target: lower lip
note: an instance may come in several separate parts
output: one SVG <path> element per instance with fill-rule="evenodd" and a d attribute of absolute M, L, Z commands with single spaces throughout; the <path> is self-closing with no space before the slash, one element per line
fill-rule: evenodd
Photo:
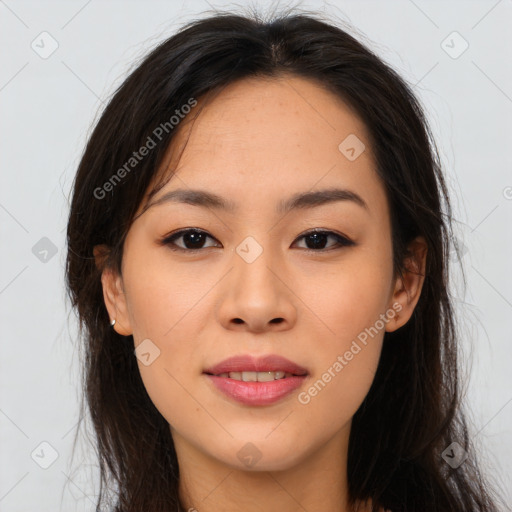
<path fill-rule="evenodd" d="M 221 377 L 208 374 L 205 374 L 217 389 L 236 401 L 248 405 L 266 405 L 274 403 L 284 398 L 302 385 L 307 376 L 294 376 L 267 382 L 248 382 L 240 381 L 226 377 Z"/>

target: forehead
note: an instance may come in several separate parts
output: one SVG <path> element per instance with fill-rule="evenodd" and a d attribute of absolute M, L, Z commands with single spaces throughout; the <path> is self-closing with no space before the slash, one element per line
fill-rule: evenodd
<path fill-rule="evenodd" d="M 168 150 L 165 164 L 159 172 L 164 176 L 171 170 L 176 174 L 153 198 L 161 197 L 165 192 L 180 188 L 200 188 L 231 199 L 242 207 L 256 201 L 277 202 L 298 192 L 337 186 L 353 190 L 362 197 L 376 213 L 384 214 L 386 208 L 383 188 L 376 172 L 367 129 L 356 113 L 338 97 L 316 82 L 293 76 L 277 78 L 249 78 L 230 84 L 212 99 L 207 102 L 197 118 L 192 123 L 192 113 L 182 121 Z M 199 109 L 205 101 L 200 98 L 195 109 Z"/>

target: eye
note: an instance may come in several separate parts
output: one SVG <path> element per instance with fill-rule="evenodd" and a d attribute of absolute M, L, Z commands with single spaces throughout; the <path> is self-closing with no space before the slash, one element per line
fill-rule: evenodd
<path fill-rule="evenodd" d="M 161 242 L 162 245 L 168 245 L 172 250 L 193 251 L 203 249 L 203 245 L 206 238 L 214 239 L 204 231 L 196 228 L 190 228 L 181 230 L 165 238 Z M 182 238 L 185 247 L 177 245 L 174 241 Z"/>
<path fill-rule="evenodd" d="M 164 238 L 160 243 L 169 246 L 171 250 L 190 252 L 197 251 L 206 248 L 212 247 L 215 245 L 204 246 L 205 240 L 209 238 L 215 240 L 213 237 L 203 230 L 196 228 L 188 228 L 176 232 Z M 312 230 L 300 236 L 295 241 L 303 239 L 306 241 L 306 250 L 314 252 L 324 252 L 327 250 L 332 250 L 337 248 L 356 245 L 353 241 L 344 236 L 332 231 L 324 230 Z M 335 243 L 326 249 L 326 242 L 329 238 L 334 239 Z M 182 239 L 182 246 L 176 243 L 178 239 Z"/>
<path fill-rule="evenodd" d="M 302 235 L 296 240 L 304 239 L 310 242 L 311 247 L 306 247 L 306 250 L 317 252 L 325 252 L 325 250 L 330 250 L 341 247 L 355 245 L 354 242 L 346 237 L 332 231 L 322 230 L 313 230 Z M 326 241 L 329 237 L 335 239 L 336 243 L 328 249 L 324 249 Z M 305 245 L 308 245 L 307 241 Z"/>

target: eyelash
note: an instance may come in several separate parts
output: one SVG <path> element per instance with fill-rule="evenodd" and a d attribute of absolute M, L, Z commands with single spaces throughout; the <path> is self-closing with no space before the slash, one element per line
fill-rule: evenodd
<path fill-rule="evenodd" d="M 212 247 L 190 249 L 177 246 L 174 242 L 177 239 L 188 233 L 204 234 L 213 239 L 215 239 L 205 231 L 198 228 L 186 228 L 188 229 L 183 229 L 163 238 L 159 244 L 168 246 L 171 250 L 189 253 L 195 253 Z M 295 241 L 313 234 L 320 234 L 332 236 L 337 240 L 337 245 L 326 249 L 302 249 L 310 253 L 314 253 L 325 252 L 350 246 L 357 245 L 353 241 L 344 236 L 332 231 L 326 230 L 315 229 L 302 234 Z"/>

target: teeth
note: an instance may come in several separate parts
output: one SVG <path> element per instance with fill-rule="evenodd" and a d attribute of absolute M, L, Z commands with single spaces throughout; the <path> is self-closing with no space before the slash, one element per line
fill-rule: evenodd
<path fill-rule="evenodd" d="M 228 377 L 235 380 L 247 382 L 266 382 L 294 376 L 293 374 L 282 371 L 270 372 L 252 372 L 249 371 L 245 372 L 235 372 L 223 373 L 218 376 L 223 377 Z"/>

